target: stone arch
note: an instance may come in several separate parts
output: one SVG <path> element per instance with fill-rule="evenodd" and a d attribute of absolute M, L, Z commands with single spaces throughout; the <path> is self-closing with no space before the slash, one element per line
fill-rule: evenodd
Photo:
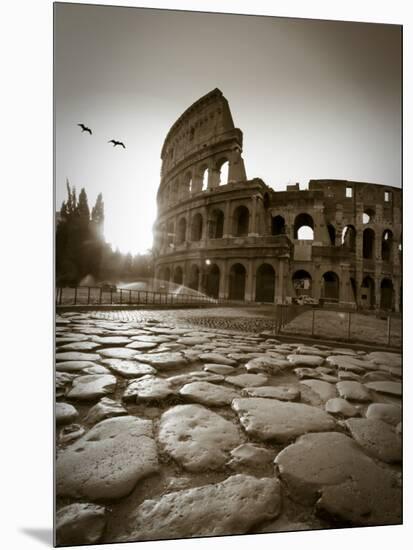
<path fill-rule="evenodd" d="M 275 294 L 275 271 L 271 264 L 264 263 L 257 269 L 256 276 L 256 283 L 255 302 L 274 302 Z"/>
<path fill-rule="evenodd" d="M 342 246 L 346 248 L 351 251 L 355 251 L 356 247 L 356 230 L 354 226 L 352 225 L 346 225 L 343 230 L 341 240 Z"/>
<path fill-rule="evenodd" d="M 336 230 L 334 226 L 330 223 L 328 225 L 327 223 L 327 228 L 330 240 L 330 242 L 331 246 L 335 246 L 336 240 Z"/>
<path fill-rule="evenodd" d="M 189 275 L 189 283 L 188 285 L 190 289 L 197 290 L 199 289 L 200 275 L 200 270 L 198 266 L 199 265 L 193 264 L 191 267 Z"/>
<path fill-rule="evenodd" d="M 363 231 L 363 258 L 366 259 L 373 259 L 374 257 L 375 235 L 374 229 L 368 228 Z"/>
<path fill-rule="evenodd" d="M 231 267 L 229 275 L 229 300 L 238 300 L 243 301 L 245 297 L 246 277 L 246 270 L 243 264 L 239 263 L 234 263 Z"/>
<path fill-rule="evenodd" d="M 278 235 L 285 234 L 285 218 L 280 215 L 278 215 L 271 218 L 271 235 Z"/>
<path fill-rule="evenodd" d="M 169 267 L 165 267 L 162 271 L 163 271 L 162 279 L 167 282 L 169 282 L 171 277 L 171 271 Z"/>
<path fill-rule="evenodd" d="M 191 224 L 191 241 L 200 241 L 202 237 L 203 227 L 203 216 L 198 212 L 192 217 Z"/>
<path fill-rule="evenodd" d="M 218 185 L 225 185 L 228 183 L 229 173 L 229 162 L 228 158 L 224 157 L 219 160 L 216 165 L 217 173 L 217 177 Z"/>
<path fill-rule="evenodd" d="M 366 208 L 363 213 L 362 217 L 362 221 L 365 225 L 374 221 L 375 213 L 375 211 L 371 208 Z"/>
<path fill-rule="evenodd" d="M 387 310 L 393 310 L 394 306 L 394 291 L 393 284 L 392 280 L 388 278 L 384 278 L 381 282 L 380 289 L 380 309 Z"/>
<path fill-rule="evenodd" d="M 192 186 L 193 188 L 192 181 L 192 175 L 190 171 L 187 171 L 182 178 L 181 190 L 182 188 L 181 196 L 184 197 L 188 195 L 192 192 Z"/>
<path fill-rule="evenodd" d="M 187 226 L 186 217 L 181 217 L 178 223 L 177 232 L 177 244 L 181 244 L 185 242 L 186 238 Z"/>
<path fill-rule="evenodd" d="M 183 283 L 183 272 L 182 267 L 178 266 L 177 265 L 174 269 L 173 276 L 173 281 L 175 284 L 182 285 Z"/>
<path fill-rule="evenodd" d="M 233 235 L 238 237 L 243 236 L 247 236 L 249 231 L 249 217 L 250 219 L 249 209 L 244 205 L 240 205 L 235 209 L 233 217 Z"/>
<path fill-rule="evenodd" d="M 209 170 L 207 165 L 203 164 L 200 168 L 200 172 L 201 190 L 204 191 L 208 189 L 209 183 Z"/>
<path fill-rule="evenodd" d="M 293 274 L 292 279 L 293 286 L 296 296 L 306 295 L 308 296 L 312 296 L 312 279 L 311 274 L 304 270 L 300 269 Z"/>
<path fill-rule="evenodd" d="M 330 301 L 339 302 L 339 278 L 337 274 L 332 271 L 328 271 L 323 274 L 322 280 L 323 284 L 322 291 L 322 295 L 325 300 Z"/>
<path fill-rule="evenodd" d="M 392 262 L 393 253 L 392 255 L 393 249 L 393 234 L 391 230 L 387 229 L 382 233 L 381 252 L 381 256 L 383 261 L 388 262 Z"/>
<path fill-rule="evenodd" d="M 223 238 L 224 222 L 224 214 L 222 210 L 216 207 L 211 214 L 209 226 L 209 238 Z"/>
<path fill-rule="evenodd" d="M 307 213 L 301 213 L 296 216 L 294 223 L 294 239 L 303 240 L 314 240 L 314 224 L 312 216 Z"/>
<path fill-rule="evenodd" d="M 167 223 L 166 232 L 166 243 L 169 248 L 174 243 L 175 231 L 175 224 L 173 220 L 171 220 Z"/>
<path fill-rule="evenodd" d="M 363 308 L 374 308 L 375 304 L 375 285 L 374 281 L 369 275 L 363 278 L 361 286 L 361 304 Z"/>
<path fill-rule="evenodd" d="M 220 270 L 217 264 L 213 264 L 209 265 L 207 270 L 206 270 L 205 291 L 207 295 L 215 298 L 219 298 L 220 278 Z"/>

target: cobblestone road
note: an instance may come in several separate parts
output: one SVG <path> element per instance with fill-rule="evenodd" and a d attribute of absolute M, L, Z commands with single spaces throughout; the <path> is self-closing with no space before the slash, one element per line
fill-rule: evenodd
<path fill-rule="evenodd" d="M 382 351 L 371 352 L 321 345 L 287 344 L 259 333 L 272 328 L 272 319 L 244 309 L 176 310 L 65 313 L 56 318 L 56 442 L 57 544 L 63 545 L 327 528 L 333 527 L 391 524 L 401 523 L 401 355 Z"/>

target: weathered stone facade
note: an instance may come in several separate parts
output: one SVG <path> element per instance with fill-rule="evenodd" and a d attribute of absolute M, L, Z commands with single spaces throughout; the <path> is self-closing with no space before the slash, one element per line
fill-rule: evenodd
<path fill-rule="evenodd" d="M 377 308 L 399 310 L 401 301 L 401 189 L 374 184 L 341 180 L 310 180 L 307 190 L 300 190 L 298 184 L 287 187 L 286 191 L 275 191 L 258 178 L 247 179 L 242 155 L 242 132 L 234 126 L 228 103 L 220 90 L 215 89 L 198 100 L 182 114 L 169 131 L 162 149 L 161 181 L 157 196 L 158 216 L 154 226 L 155 276 L 157 280 L 180 284 L 218 298 L 244 301 L 286 303 L 293 297 L 304 295 L 345 306 L 373 309 Z"/>

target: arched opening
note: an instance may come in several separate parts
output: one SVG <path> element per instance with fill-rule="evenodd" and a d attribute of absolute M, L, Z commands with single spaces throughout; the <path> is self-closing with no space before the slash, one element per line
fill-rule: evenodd
<path fill-rule="evenodd" d="M 361 304 L 363 308 L 370 308 L 368 309 L 374 308 L 375 304 L 375 287 L 374 280 L 370 276 L 366 276 L 362 281 L 361 290 Z"/>
<path fill-rule="evenodd" d="M 209 238 L 215 239 L 216 238 L 223 238 L 224 218 L 224 213 L 219 209 L 214 209 L 211 215 L 209 227 Z"/>
<path fill-rule="evenodd" d="M 170 280 L 171 274 L 170 268 L 168 267 L 166 267 L 163 272 L 163 275 L 162 279 L 167 282 L 171 281 Z"/>
<path fill-rule="evenodd" d="M 363 213 L 362 220 L 363 224 L 367 224 L 373 222 L 375 214 L 375 212 L 373 209 L 369 208 L 367 208 Z"/>
<path fill-rule="evenodd" d="M 292 278 L 293 286 L 296 296 L 306 295 L 308 296 L 312 296 L 312 280 L 311 276 L 307 271 L 303 270 L 299 270 L 294 273 Z"/>
<path fill-rule="evenodd" d="M 387 278 L 382 280 L 380 290 L 380 309 L 387 310 L 392 310 L 394 306 L 394 293 L 393 284 L 391 280 Z"/>
<path fill-rule="evenodd" d="M 182 191 L 181 196 L 184 197 L 191 193 L 192 189 L 192 176 L 190 172 L 186 172 L 182 180 Z"/>
<path fill-rule="evenodd" d="M 215 264 L 211 264 L 208 268 L 206 274 L 206 278 L 205 291 L 207 295 L 215 298 L 219 298 L 220 276 L 220 271 L 219 267 Z"/>
<path fill-rule="evenodd" d="M 327 227 L 328 232 L 330 240 L 330 244 L 333 246 L 335 246 L 336 236 L 336 232 L 335 228 L 332 224 L 328 224 Z"/>
<path fill-rule="evenodd" d="M 233 232 L 234 236 L 247 236 L 249 229 L 249 211 L 247 207 L 243 205 L 236 207 L 234 214 L 234 225 Z"/>
<path fill-rule="evenodd" d="M 264 263 L 257 269 L 256 278 L 256 285 L 255 302 L 274 302 L 275 292 L 275 272 L 273 267 L 269 264 Z"/>
<path fill-rule="evenodd" d="M 381 253 L 382 260 L 386 262 L 391 262 L 392 260 L 393 238 L 393 232 L 387 229 L 383 232 L 382 238 Z"/>
<path fill-rule="evenodd" d="M 363 231 L 363 258 L 366 259 L 372 259 L 374 254 L 375 235 L 374 231 L 370 228 L 368 228 Z"/>
<path fill-rule="evenodd" d="M 274 235 L 278 235 L 285 234 L 285 221 L 283 217 L 279 215 L 271 218 L 271 234 Z"/>
<path fill-rule="evenodd" d="M 182 285 L 183 281 L 183 271 L 181 267 L 180 266 L 176 266 L 174 270 L 173 281 L 175 284 Z"/>
<path fill-rule="evenodd" d="M 207 190 L 208 186 L 208 167 L 206 166 L 202 166 L 200 174 L 201 172 L 202 187 L 202 191 L 203 191 Z"/>
<path fill-rule="evenodd" d="M 342 241 L 342 246 L 349 250 L 354 252 L 356 247 L 356 230 L 353 225 L 348 225 L 344 227 L 342 234 L 341 243 Z"/>
<path fill-rule="evenodd" d="M 198 266 L 195 263 L 194 266 L 193 264 L 190 271 L 189 282 L 188 287 L 194 290 L 198 290 L 199 286 L 200 271 Z"/>
<path fill-rule="evenodd" d="M 227 159 L 223 159 L 218 165 L 219 178 L 218 176 L 219 185 L 226 185 L 228 182 L 229 167 L 229 163 Z"/>
<path fill-rule="evenodd" d="M 244 300 L 245 294 L 246 272 L 245 268 L 242 264 L 238 263 L 232 266 L 230 271 L 229 282 L 229 299 L 234 300 Z"/>
<path fill-rule="evenodd" d="M 178 223 L 177 240 L 177 244 L 182 244 L 186 239 L 186 231 L 187 225 L 186 220 L 185 218 L 181 218 Z"/>
<path fill-rule="evenodd" d="M 192 219 L 191 226 L 191 241 L 200 241 L 202 237 L 203 221 L 202 215 L 200 213 L 196 213 L 193 217 Z"/>
<path fill-rule="evenodd" d="M 323 290 L 322 295 L 325 300 L 330 301 L 339 302 L 339 279 L 336 273 L 330 271 L 323 274 Z"/>
<path fill-rule="evenodd" d="M 294 239 L 303 240 L 314 240 L 314 223 L 312 218 L 309 214 L 305 213 L 301 213 L 295 218 L 294 227 Z"/>
<path fill-rule="evenodd" d="M 350 278 L 350 282 L 352 293 L 353 299 L 356 304 L 357 304 L 357 286 L 355 278 L 351 277 Z"/>
<path fill-rule="evenodd" d="M 173 221 L 169 221 L 167 225 L 167 233 L 166 238 L 167 246 L 170 247 L 173 245 L 175 234 L 174 227 L 174 223 Z"/>

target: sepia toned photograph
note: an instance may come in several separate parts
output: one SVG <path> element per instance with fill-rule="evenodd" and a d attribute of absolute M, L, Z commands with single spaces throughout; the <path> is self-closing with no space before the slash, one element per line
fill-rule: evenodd
<path fill-rule="evenodd" d="M 54 115 L 55 327 L 54 540 L 56 547 L 273 533 L 277 545 L 277 533 L 399 525 L 403 523 L 402 442 L 402 286 L 402 25 L 54 2 Z"/>

